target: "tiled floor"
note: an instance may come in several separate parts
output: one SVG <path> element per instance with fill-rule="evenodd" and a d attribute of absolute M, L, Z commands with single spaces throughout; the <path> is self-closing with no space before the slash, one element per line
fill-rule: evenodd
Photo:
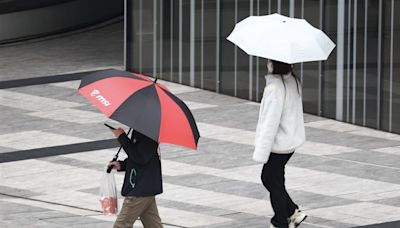
<path fill-rule="evenodd" d="M 273 212 L 268 201 L 268 195 L 261 185 L 259 178 L 261 166 L 251 160 L 254 133 L 258 112 L 258 104 L 205 91 L 161 81 L 189 104 L 197 121 L 201 135 L 198 152 L 168 145 L 161 145 L 164 180 L 164 193 L 157 197 L 161 215 L 166 227 L 265 227 Z M 385 133 L 385 139 L 377 131 L 312 116 L 305 114 L 307 141 L 292 158 L 287 167 L 287 186 L 294 199 L 310 216 L 302 227 L 348 227 L 395 221 L 400 220 L 400 158 L 399 153 L 400 141 L 397 135 Z M 99 182 L 105 164 L 113 155 L 117 148 L 69 154 L 43 158 L 1 163 L 0 202 L 0 223 L 2 227 L 24 226 L 35 224 L 39 227 L 109 227 L 114 218 L 100 215 L 97 195 Z M 10 124 L 11 130 L 0 128 L 0 152 L 8 152 L 112 138 L 111 133 L 101 124 L 107 119 L 76 94 L 75 86 L 80 82 L 68 82 L 9 89 L 1 91 L 2 97 L 1 110 L 6 110 L 6 115 L 2 115 L 2 122 Z M 118 185 L 122 183 L 123 176 L 119 173 L 116 177 Z M 21 118 L 24 122 L 19 122 L 14 118 Z M 34 102 L 27 102 L 31 96 Z"/>

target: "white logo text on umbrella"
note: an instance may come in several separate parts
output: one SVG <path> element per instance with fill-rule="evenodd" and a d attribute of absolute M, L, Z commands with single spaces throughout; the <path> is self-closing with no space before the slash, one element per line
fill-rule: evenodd
<path fill-rule="evenodd" d="M 106 98 L 101 95 L 99 90 L 95 89 L 91 92 L 91 96 L 94 97 L 101 103 L 105 106 L 108 106 L 112 104 L 106 99 Z"/>

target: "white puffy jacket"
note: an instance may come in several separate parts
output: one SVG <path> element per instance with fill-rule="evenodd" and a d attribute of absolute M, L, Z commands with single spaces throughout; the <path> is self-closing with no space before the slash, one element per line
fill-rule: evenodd
<path fill-rule="evenodd" d="M 266 163 L 271 152 L 285 154 L 293 152 L 298 147 L 305 142 L 305 134 L 301 93 L 301 87 L 299 83 L 299 87 L 300 95 L 297 89 L 296 79 L 292 75 L 288 74 L 283 76 L 285 85 L 283 82 L 280 75 L 269 75 L 265 76 L 266 80 L 266 84 L 260 108 L 255 140 L 255 150 L 252 158 L 256 161 Z"/>

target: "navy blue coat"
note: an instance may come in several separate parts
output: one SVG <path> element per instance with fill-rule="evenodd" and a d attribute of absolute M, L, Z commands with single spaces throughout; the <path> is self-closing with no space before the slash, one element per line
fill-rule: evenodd
<path fill-rule="evenodd" d="M 120 161 L 121 167 L 120 171 L 125 171 L 124 183 L 121 192 L 122 196 L 129 196 L 142 197 L 153 196 L 163 192 L 162 183 L 161 162 L 158 153 L 158 143 L 144 135 L 138 132 L 135 132 L 130 140 L 126 134 L 120 135 L 118 139 L 124 150 L 128 156 L 124 161 Z"/>

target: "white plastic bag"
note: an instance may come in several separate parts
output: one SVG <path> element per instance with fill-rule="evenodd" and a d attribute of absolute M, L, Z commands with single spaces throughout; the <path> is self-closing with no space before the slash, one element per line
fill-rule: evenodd
<path fill-rule="evenodd" d="M 118 206 L 117 191 L 116 184 L 113 172 L 110 173 L 104 172 L 100 183 L 100 201 L 103 212 L 106 215 L 113 215 L 117 214 L 118 210 Z"/>

